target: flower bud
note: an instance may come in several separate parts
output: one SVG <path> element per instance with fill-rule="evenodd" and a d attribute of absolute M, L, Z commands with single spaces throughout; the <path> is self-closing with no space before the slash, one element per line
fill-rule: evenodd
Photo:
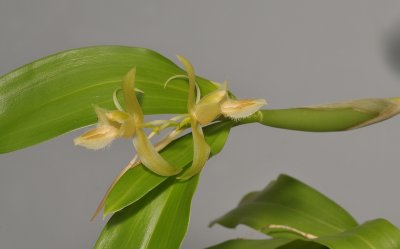
<path fill-rule="evenodd" d="M 373 117 L 347 129 L 354 129 L 364 127 L 385 120 L 394 116 L 400 113 L 400 98 L 396 98 L 380 99 L 376 98 L 372 99 L 361 99 L 322 105 L 308 106 L 310 107 L 306 107 L 310 109 L 324 110 L 347 109 L 351 109 L 357 112 L 374 115 Z"/>

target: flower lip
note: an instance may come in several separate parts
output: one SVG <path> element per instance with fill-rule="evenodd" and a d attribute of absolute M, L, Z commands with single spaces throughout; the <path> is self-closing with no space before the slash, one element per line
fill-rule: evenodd
<path fill-rule="evenodd" d="M 230 118 L 235 120 L 242 119 L 248 117 L 256 112 L 262 107 L 267 104 L 266 100 L 264 99 L 248 99 L 234 100 L 230 99 L 222 103 L 221 107 L 221 111 L 223 115 Z"/>
<path fill-rule="evenodd" d="M 101 125 L 93 129 L 88 131 L 80 136 L 74 139 L 74 144 L 77 145 L 85 147 L 89 149 L 97 150 L 105 147 L 110 144 L 115 139 L 119 136 L 119 132 L 118 129 L 113 126 L 104 124 L 106 125 Z"/>

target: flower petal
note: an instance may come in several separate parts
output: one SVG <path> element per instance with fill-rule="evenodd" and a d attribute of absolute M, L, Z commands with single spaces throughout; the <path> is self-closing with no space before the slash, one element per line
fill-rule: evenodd
<path fill-rule="evenodd" d="M 177 56 L 178 58 L 184 66 L 189 78 L 188 108 L 190 119 L 191 117 L 191 124 L 193 140 L 193 158 L 192 165 L 180 176 L 177 178 L 184 180 L 188 179 L 200 172 L 204 166 L 209 157 L 210 151 L 210 146 L 206 143 L 202 129 L 199 123 L 196 118 L 195 109 L 195 88 L 196 84 L 195 77 L 195 73 L 193 67 L 189 61 L 185 58 L 181 56 Z"/>
<path fill-rule="evenodd" d="M 131 118 L 130 118 L 126 120 L 121 124 L 120 131 L 120 136 L 126 138 L 132 138 L 136 133 L 136 127 L 135 122 L 132 116 Z"/>
<path fill-rule="evenodd" d="M 195 124 L 197 120 L 192 120 L 192 125 L 193 147 L 193 160 L 192 164 L 181 176 L 177 177 L 178 179 L 185 180 L 189 179 L 193 176 L 197 174 L 202 170 L 206 163 L 209 157 L 210 153 L 210 147 L 206 142 L 204 138 L 204 135 L 200 125 Z"/>
<path fill-rule="evenodd" d="M 126 110 L 130 115 L 134 116 L 135 120 L 137 120 L 143 123 L 144 117 L 142 110 L 136 96 L 134 84 L 135 84 L 136 69 L 135 67 L 129 71 L 124 78 L 122 85 L 123 92 L 126 106 Z"/>
<path fill-rule="evenodd" d="M 158 153 L 154 147 L 147 138 L 145 134 L 142 130 L 143 129 L 139 129 L 133 139 L 133 143 L 136 149 L 136 151 L 143 165 L 152 171 L 159 175 L 164 176 L 170 176 L 175 175 L 181 172 L 181 169 L 175 167 L 170 164 Z"/>
<path fill-rule="evenodd" d="M 136 134 L 133 139 L 133 143 L 137 153 L 144 166 L 157 174 L 164 176 L 169 176 L 178 174 L 182 170 L 168 163 L 157 151 L 151 143 L 147 137 L 143 129 L 144 121 L 144 116 L 134 91 L 135 77 L 136 69 L 134 68 L 128 72 L 128 73 L 125 77 L 123 83 L 123 89 L 125 98 L 126 108 L 127 112 L 133 116 L 134 123 L 136 127 Z"/>
<path fill-rule="evenodd" d="M 227 99 L 228 93 L 226 89 L 226 81 L 224 84 L 219 87 L 220 88 L 212 92 L 200 99 L 200 101 L 195 105 L 194 110 L 196 118 L 200 124 L 204 125 L 210 123 L 214 120 L 220 115 L 221 115 L 221 103 Z"/>
<path fill-rule="evenodd" d="M 110 112 L 106 109 L 102 108 L 98 106 L 94 106 L 95 112 L 97 116 L 98 120 L 98 123 L 99 125 L 110 124 L 108 119 L 107 116 L 107 112 Z"/>
<path fill-rule="evenodd" d="M 235 120 L 245 118 L 253 114 L 258 111 L 261 107 L 267 104 L 266 100 L 264 99 L 253 99 L 231 100 L 231 99 L 222 103 L 221 107 L 221 111 L 223 115 L 230 118 Z"/>
<path fill-rule="evenodd" d="M 194 106 L 196 101 L 195 96 L 195 89 L 197 84 L 195 78 L 196 78 L 193 67 L 189 61 L 185 58 L 183 56 L 177 55 L 178 60 L 183 64 L 188 75 L 189 83 L 188 102 L 188 106 L 189 114 L 194 111 Z"/>
<path fill-rule="evenodd" d="M 122 111 L 116 110 L 112 111 L 109 111 L 105 113 L 105 115 L 109 121 L 116 122 L 120 124 L 123 124 L 126 120 L 131 118 L 131 116 L 127 113 Z"/>
<path fill-rule="evenodd" d="M 110 125 L 102 125 L 93 129 L 74 139 L 74 144 L 77 145 L 85 147 L 89 149 L 97 150 L 105 147 L 110 144 L 115 139 L 119 136 L 119 130 L 116 128 Z"/>

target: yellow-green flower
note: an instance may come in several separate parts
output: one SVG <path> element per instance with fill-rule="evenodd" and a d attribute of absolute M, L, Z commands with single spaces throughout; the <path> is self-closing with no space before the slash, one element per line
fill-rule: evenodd
<path fill-rule="evenodd" d="M 182 56 L 177 56 L 187 72 L 187 76 L 179 75 L 170 78 L 166 83 L 173 79 L 180 77 L 187 78 L 189 82 L 188 105 L 188 114 L 190 119 L 193 139 L 193 158 L 192 165 L 181 175 L 177 178 L 185 180 L 190 178 L 201 171 L 209 157 L 210 153 L 210 148 L 205 140 L 201 125 L 206 125 L 218 119 L 221 115 L 235 120 L 247 117 L 259 110 L 267 102 L 263 99 L 254 99 L 234 100 L 230 98 L 227 90 L 226 81 L 218 87 L 219 88 L 203 97 L 200 97 L 200 92 L 196 80 L 194 69 L 190 62 Z M 195 95 L 197 92 L 197 98 Z"/>
<path fill-rule="evenodd" d="M 133 121 L 133 117 L 127 113 L 118 110 L 110 111 L 99 107 L 95 107 L 95 111 L 97 115 L 98 119 L 98 125 L 94 128 L 74 139 L 75 145 L 83 146 L 89 149 L 93 149 L 95 150 L 103 148 L 112 143 L 113 140 L 120 137 L 131 138 L 135 133 L 135 127 Z"/>
<path fill-rule="evenodd" d="M 163 129 L 177 123 L 173 120 L 161 121 L 156 121 L 145 124 L 142 110 L 137 99 L 134 86 L 136 69 L 134 68 L 127 73 L 123 81 L 122 88 L 126 105 L 124 111 L 117 101 L 114 95 L 114 100 L 116 105 L 119 110 L 110 111 L 97 107 L 95 109 L 98 119 L 98 125 L 93 129 L 74 139 L 75 145 L 79 145 L 91 149 L 98 149 L 103 148 L 111 143 L 115 139 L 121 137 L 133 139 L 133 144 L 136 150 L 138 156 L 143 165 L 152 171 L 163 176 L 169 176 L 178 174 L 181 170 L 168 163 L 157 151 L 167 142 L 171 140 L 171 136 L 165 139 L 155 148 L 149 140 L 143 129 L 147 126 L 153 126 L 159 124 L 159 127 L 154 127 L 153 130 Z M 178 131 L 172 134 L 179 134 Z"/>
<path fill-rule="evenodd" d="M 224 84 L 220 85 L 218 89 L 201 98 L 194 106 L 194 115 L 197 120 L 200 124 L 204 125 L 208 124 L 217 119 L 221 115 L 230 119 L 237 120 L 248 117 L 256 112 L 263 106 L 267 104 L 266 99 L 240 99 L 242 100 L 231 99 L 228 94 L 227 88 L 227 84 L 225 81 Z"/>

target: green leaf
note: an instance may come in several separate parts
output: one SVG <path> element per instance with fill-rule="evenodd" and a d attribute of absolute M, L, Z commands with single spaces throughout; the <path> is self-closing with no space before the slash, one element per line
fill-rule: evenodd
<path fill-rule="evenodd" d="M 286 239 L 264 240 L 252 240 L 238 239 L 234 239 L 236 240 L 232 240 L 226 241 L 220 244 L 207 248 L 208 249 L 275 249 L 279 248 L 283 245 L 287 244 L 292 241 L 294 240 L 290 239 Z"/>
<path fill-rule="evenodd" d="M 272 182 L 262 191 L 249 193 L 244 197 L 236 208 L 214 222 L 230 228 L 243 224 L 270 235 L 275 239 L 259 240 L 232 240 L 213 247 L 211 249 L 242 249 L 253 248 L 268 249 L 272 248 L 289 249 L 309 248 L 350 249 L 400 249 L 400 230 L 389 222 L 383 219 L 376 219 L 358 226 L 355 221 L 345 210 L 323 195 L 300 181 L 282 174 L 277 180 Z"/>
<path fill-rule="evenodd" d="M 227 241 L 218 245 L 208 248 L 211 249 L 322 249 L 326 248 L 333 249 L 396 249 L 400 248 L 400 233 L 399 229 L 389 222 L 383 219 L 379 219 L 367 222 L 355 228 L 350 229 L 344 232 L 333 235 L 324 236 L 311 240 L 295 240 L 287 238 L 285 239 L 248 240 L 239 239 Z"/>
<path fill-rule="evenodd" d="M 230 240 L 214 246 L 207 248 L 208 249 L 326 249 L 326 247 L 319 244 L 313 242 L 307 241 L 288 239 L 280 239 L 258 240 L 253 240 L 238 239 L 234 240 Z"/>
<path fill-rule="evenodd" d="M 400 230 L 389 222 L 383 219 L 377 219 L 365 223 L 360 226 L 335 235 L 321 237 L 316 239 L 315 241 L 321 244 L 326 246 L 331 249 L 396 249 L 400 248 Z"/>
<path fill-rule="evenodd" d="M 240 224 L 244 224 L 262 232 L 277 237 L 296 238 L 303 238 L 299 234 L 290 232 L 286 229 L 280 229 L 279 226 L 284 225 L 298 230 L 304 233 L 319 236 L 335 234 L 357 226 L 357 223 L 351 215 L 335 203 L 314 189 L 299 181 L 286 175 L 281 175 L 278 179 L 270 184 L 263 191 L 251 193 L 244 197 L 237 207 L 225 215 L 211 223 L 211 225 L 217 223 L 226 227 L 233 228 Z"/>
<path fill-rule="evenodd" d="M 172 178 L 170 178 L 137 202 L 132 205 L 113 215 L 102 232 L 94 248 L 101 249 L 178 249 L 187 230 L 190 210 L 191 200 L 196 188 L 199 176 L 198 175 L 185 182 L 176 181 Z"/>
<path fill-rule="evenodd" d="M 75 129 L 92 124 L 96 122 L 96 116 L 93 109 L 93 105 L 114 109 L 112 102 L 112 94 L 115 89 L 120 87 L 123 76 L 133 67 L 137 67 L 137 87 L 143 91 L 142 106 L 145 114 L 176 113 L 187 113 L 186 105 L 188 86 L 186 80 L 178 79 L 172 85 L 164 89 L 163 84 L 171 76 L 185 73 L 181 69 L 168 59 L 153 51 L 142 48 L 118 46 L 98 46 L 71 50 L 58 53 L 26 65 L 0 77 L 0 141 L 0 154 L 23 148 L 49 139 Z M 205 94 L 217 88 L 214 84 L 201 78 L 197 78 L 202 93 Z"/>
<path fill-rule="evenodd" d="M 154 188 L 167 179 L 167 177 L 160 176 L 148 170 L 141 165 L 138 166 L 127 171 L 116 184 L 107 197 L 104 210 L 104 215 L 116 212 L 135 202 L 141 198 Z M 163 150 L 161 151 L 161 155 L 172 164 L 178 167 L 183 167 L 191 165 L 193 150 L 193 141 L 190 133 L 174 141 Z M 204 129 L 205 138 L 211 149 L 211 157 L 221 151 L 228 137 L 232 122 L 221 122 L 209 126 Z"/>

